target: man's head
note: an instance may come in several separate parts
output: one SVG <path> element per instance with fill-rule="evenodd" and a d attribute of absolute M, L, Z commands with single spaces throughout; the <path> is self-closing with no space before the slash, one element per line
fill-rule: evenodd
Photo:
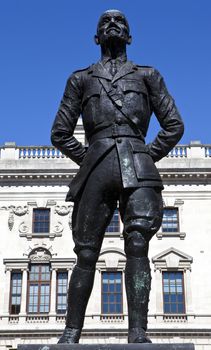
<path fill-rule="evenodd" d="M 97 29 L 97 33 L 95 36 L 95 41 L 97 45 L 103 45 L 107 42 L 115 40 L 116 41 L 120 41 L 126 44 L 130 44 L 132 39 L 130 35 L 130 30 L 128 22 L 124 14 L 118 10 L 108 10 L 102 14 L 98 22 Z"/>

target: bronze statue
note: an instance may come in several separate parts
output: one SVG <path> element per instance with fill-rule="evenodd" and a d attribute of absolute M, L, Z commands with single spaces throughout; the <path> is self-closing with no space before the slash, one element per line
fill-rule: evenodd
<path fill-rule="evenodd" d="M 169 153 L 182 136 L 184 128 L 183 123 L 172 98 L 169 94 L 162 77 L 156 69 L 146 66 L 141 66 L 127 60 L 126 45 L 131 43 L 129 26 L 125 15 L 117 10 L 107 10 L 99 19 L 95 41 L 101 48 L 101 60 L 85 69 L 74 72 L 68 80 L 61 104 L 52 128 L 52 144 L 81 167 L 70 185 L 66 200 L 74 202 L 72 221 L 75 246 L 74 250 L 77 255 L 77 263 L 72 273 L 68 295 L 68 305 L 66 327 L 58 343 L 78 343 L 82 329 L 86 308 L 93 285 L 95 270 L 105 231 L 119 202 L 119 209 L 124 228 L 124 234 L 126 259 L 125 278 L 128 307 L 129 324 L 128 343 L 146 343 L 151 341 L 146 335 L 148 305 L 151 279 L 148 255 L 149 241 L 158 230 L 162 221 L 162 181 L 154 163 Z M 162 129 L 151 144 L 145 145 L 145 139 L 151 115 L 154 111 Z M 89 146 L 85 148 L 73 135 L 76 124 L 81 114 L 86 136 Z"/>

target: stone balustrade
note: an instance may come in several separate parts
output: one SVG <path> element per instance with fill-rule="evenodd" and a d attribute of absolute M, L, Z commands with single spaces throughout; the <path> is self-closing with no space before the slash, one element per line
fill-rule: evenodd
<path fill-rule="evenodd" d="M 58 159 L 67 158 L 60 151 L 55 148 L 51 146 L 18 146 L 13 142 L 6 142 L 5 145 L 0 147 L 0 160 L 4 160 L 11 159 L 15 160 L 22 159 L 20 160 L 37 159 L 37 160 L 44 159 Z M 180 158 L 178 159 L 185 158 L 211 158 L 211 145 L 204 145 L 197 141 L 191 141 L 189 145 L 179 145 L 175 146 L 172 150 L 167 156 L 167 158 L 175 158 L 173 159 Z"/>
<path fill-rule="evenodd" d="M 186 145 L 177 145 L 177 146 L 173 148 L 171 152 L 167 155 L 167 157 L 172 158 L 186 158 L 187 156 L 187 152 L 188 146 Z"/>
<path fill-rule="evenodd" d="M 43 146 L 45 147 L 17 147 L 17 148 L 19 151 L 19 159 L 36 159 L 45 158 L 49 159 L 60 158 L 65 158 L 66 156 L 62 154 L 59 150 L 53 147 Z"/>
<path fill-rule="evenodd" d="M 66 315 L 36 314 L 21 314 L 17 315 L 0 315 L 0 325 L 2 326 L 6 324 L 41 324 L 45 323 L 63 325 L 65 324 Z M 159 325 L 167 323 L 189 323 L 193 324 L 198 325 L 198 323 L 202 324 L 210 321 L 210 314 L 162 314 L 148 314 L 149 327 L 154 324 L 159 324 Z M 127 325 L 128 321 L 128 314 L 88 314 L 85 318 L 85 323 L 89 324 L 94 322 L 101 323 L 122 323 Z"/>

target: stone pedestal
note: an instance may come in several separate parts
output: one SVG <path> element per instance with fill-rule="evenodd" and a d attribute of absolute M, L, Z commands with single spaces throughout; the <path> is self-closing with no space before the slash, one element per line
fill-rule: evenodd
<path fill-rule="evenodd" d="M 30 345 L 25 344 L 23 345 L 18 345 L 18 350 L 194 350 L 194 345 L 189 343 L 185 344 L 169 344 L 165 343 L 167 344 L 68 344 L 56 344 L 52 345 L 50 344 L 46 345 L 42 344 Z"/>

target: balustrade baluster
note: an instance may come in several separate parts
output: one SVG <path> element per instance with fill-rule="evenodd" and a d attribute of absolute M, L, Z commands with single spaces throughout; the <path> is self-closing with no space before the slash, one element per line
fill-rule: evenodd
<path fill-rule="evenodd" d="M 51 158 L 55 158 L 55 149 L 53 148 L 51 148 Z"/>
<path fill-rule="evenodd" d="M 21 147 L 19 150 L 19 159 L 22 159 L 23 157 L 23 149 Z"/>
<path fill-rule="evenodd" d="M 30 158 L 29 151 L 29 149 L 27 148 L 25 148 L 25 158 Z"/>
<path fill-rule="evenodd" d="M 51 148 L 49 148 L 49 158 L 53 159 L 52 158 L 54 157 L 52 157 L 52 153 L 53 149 Z"/>
<path fill-rule="evenodd" d="M 38 148 L 35 148 L 34 153 L 34 158 L 38 158 Z"/>
<path fill-rule="evenodd" d="M 57 158 L 60 158 L 60 151 L 57 149 L 56 148 Z"/>
<path fill-rule="evenodd" d="M 46 153 L 47 149 L 45 148 L 43 148 L 43 158 L 47 158 L 47 151 Z"/>

